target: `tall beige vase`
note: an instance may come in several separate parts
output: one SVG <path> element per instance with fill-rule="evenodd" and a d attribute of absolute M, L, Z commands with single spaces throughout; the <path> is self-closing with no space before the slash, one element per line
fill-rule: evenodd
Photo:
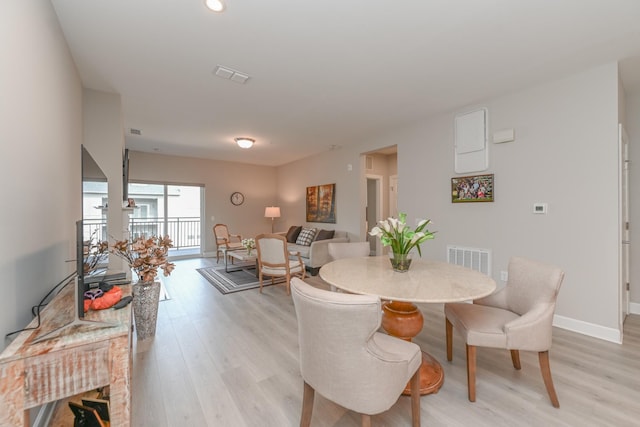
<path fill-rule="evenodd" d="M 138 282 L 132 285 L 133 295 L 133 308 L 136 332 L 138 340 L 144 340 L 155 336 L 159 299 L 161 288 L 161 284 L 158 280 L 153 282 Z"/>

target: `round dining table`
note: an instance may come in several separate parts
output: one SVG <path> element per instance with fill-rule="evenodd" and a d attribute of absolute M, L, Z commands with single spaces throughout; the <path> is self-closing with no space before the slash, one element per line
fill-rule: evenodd
<path fill-rule="evenodd" d="M 489 295 L 496 289 L 495 281 L 483 273 L 460 266 L 443 262 L 426 260 L 419 258 L 413 260 L 409 270 L 405 272 L 397 272 L 392 269 L 388 256 L 377 256 L 358 258 L 346 258 L 333 261 L 321 267 L 319 274 L 324 281 L 342 290 L 352 293 L 379 296 L 383 301 L 383 306 L 382 328 L 391 335 L 410 341 L 422 330 L 424 320 L 421 312 L 415 303 L 437 303 L 458 302 L 476 299 Z M 444 372 L 438 361 L 428 353 L 423 351 L 420 371 L 421 381 L 420 391 L 422 395 L 438 392 L 444 381 Z M 410 394 L 410 390 L 406 389 L 404 394 Z"/>

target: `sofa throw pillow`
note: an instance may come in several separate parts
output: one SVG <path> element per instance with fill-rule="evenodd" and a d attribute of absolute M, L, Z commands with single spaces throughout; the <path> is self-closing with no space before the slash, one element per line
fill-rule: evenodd
<path fill-rule="evenodd" d="M 298 236 L 296 240 L 296 244 L 304 246 L 310 246 L 311 244 L 314 240 L 316 232 L 316 228 L 311 228 L 303 227 Z"/>
<path fill-rule="evenodd" d="M 286 239 L 288 243 L 295 243 L 301 230 L 302 230 L 302 226 L 291 226 L 288 231 L 286 235 Z"/>
<path fill-rule="evenodd" d="M 315 240 L 317 241 L 330 239 L 334 238 L 335 230 L 319 230 L 317 234 Z"/>

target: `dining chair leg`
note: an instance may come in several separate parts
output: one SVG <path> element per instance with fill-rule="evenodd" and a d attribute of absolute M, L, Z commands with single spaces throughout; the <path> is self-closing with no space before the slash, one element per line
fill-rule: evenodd
<path fill-rule="evenodd" d="M 552 404 L 555 408 L 559 408 L 559 402 L 553 383 L 550 369 L 549 356 L 549 351 L 544 351 L 539 353 L 539 361 L 542 375 L 546 389 L 550 398 Z"/>
<path fill-rule="evenodd" d="M 412 427 L 420 427 L 420 369 L 418 368 L 410 380 L 411 396 L 412 420 Z"/>
<path fill-rule="evenodd" d="M 453 330 L 453 326 L 449 319 L 446 319 L 446 343 L 447 359 L 448 361 L 452 361 L 452 346 Z"/>
<path fill-rule="evenodd" d="M 362 427 L 371 427 L 371 416 L 367 414 L 362 414 Z"/>
<path fill-rule="evenodd" d="M 261 270 L 259 272 L 259 292 L 262 293 L 263 283 L 263 274 Z"/>
<path fill-rule="evenodd" d="M 519 350 L 510 350 L 512 361 L 513 365 L 516 370 L 520 370 L 521 368 L 520 358 L 519 354 Z"/>
<path fill-rule="evenodd" d="M 470 402 L 475 402 L 476 398 L 476 347 L 471 345 L 466 344 L 467 362 L 467 366 L 468 388 L 468 397 Z"/>
<path fill-rule="evenodd" d="M 301 416 L 300 427 L 309 427 L 310 425 L 312 415 L 314 400 L 315 390 L 308 384 L 304 381 L 303 399 L 303 403 Z"/>
<path fill-rule="evenodd" d="M 285 276 L 286 282 L 286 291 L 287 295 L 290 295 L 290 281 L 291 277 L 290 274 L 288 274 Z"/>

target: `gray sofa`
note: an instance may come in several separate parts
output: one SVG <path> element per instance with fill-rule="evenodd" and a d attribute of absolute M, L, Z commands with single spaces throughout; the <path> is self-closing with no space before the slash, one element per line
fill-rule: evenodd
<path fill-rule="evenodd" d="M 289 252 L 299 252 L 303 261 L 312 275 L 316 275 L 320 267 L 330 261 L 330 257 L 328 251 L 328 243 L 336 243 L 347 242 L 349 241 L 347 232 L 343 231 L 334 231 L 334 238 L 321 240 L 314 240 L 310 246 L 299 245 L 294 243 L 287 243 Z M 286 236 L 286 233 L 277 233 L 282 234 Z"/>

